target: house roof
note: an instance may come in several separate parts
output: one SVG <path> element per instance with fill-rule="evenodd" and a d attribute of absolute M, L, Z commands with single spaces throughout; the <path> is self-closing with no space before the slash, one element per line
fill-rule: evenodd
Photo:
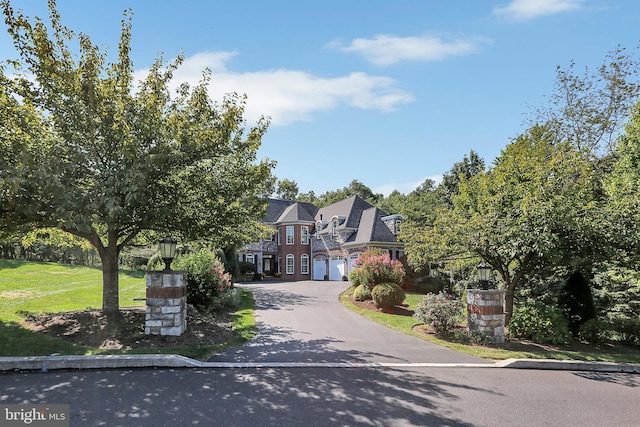
<path fill-rule="evenodd" d="M 287 200 L 269 199 L 267 210 L 267 212 L 263 218 L 261 218 L 261 222 L 268 225 L 272 225 L 281 222 L 309 221 L 310 222 L 314 222 L 314 216 L 318 208 L 311 203 L 301 202 L 296 202 Z"/>
<path fill-rule="evenodd" d="M 372 208 L 373 206 L 358 196 L 355 195 L 348 198 L 325 207 L 319 209 L 315 215 L 315 220 L 329 221 L 334 217 L 341 217 L 345 219 L 339 224 L 338 229 L 355 229 L 359 228 L 362 214 L 365 210 Z"/>
<path fill-rule="evenodd" d="M 372 207 L 362 212 L 360 223 L 357 232 L 348 239 L 346 243 L 365 244 L 371 242 L 394 242 L 398 241 L 396 237 L 382 220 L 382 218 L 386 216 L 386 213 L 376 207 Z"/>
<path fill-rule="evenodd" d="M 306 206 L 302 203 L 295 203 L 285 208 L 285 209 L 275 223 L 305 222 L 311 223 L 315 222 L 314 216 L 309 210 L 309 208 L 313 212 L 317 211 L 317 207 L 308 203 L 306 204 L 312 206 Z"/>
<path fill-rule="evenodd" d="M 261 220 L 264 224 L 270 225 L 301 222 L 312 223 L 321 221 L 328 225 L 333 218 L 338 216 L 339 220 L 337 230 L 344 230 L 349 237 L 344 243 L 348 245 L 362 245 L 373 242 L 380 243 L 397 243 L 397 238 L 385 223 L 383 219 L 390 220 L 401 215 L 388 215 L 383 211 L 356 195 L 319 209 L 312 203 L 270 199 L 268 204 L 267 213 Z M 322 229 L 315 232 L 322 232 Z M 328 231 L 326 227 L 324 232 Z M 352 234 L 348 235 L 351 230 Z"/>

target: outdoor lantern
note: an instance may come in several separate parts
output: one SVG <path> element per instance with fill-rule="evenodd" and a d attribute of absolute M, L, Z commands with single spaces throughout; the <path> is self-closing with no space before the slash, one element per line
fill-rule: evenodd
<path fill-rule="evenodd" d="M 177 245 L 177 241 L 169 237 L 165 237 L 159 241 L 160 252 L 162 260 L 165 262 L 165 271 L 170 271 L 170 265 L 175 255 Z"/>
<path fill-rule="evenodd" d="M 476 268 L 481 285 L 482 289 L 488 289 L 488 283 L 491 277 L 491 266 L 486 264 L 483 260 Z"/>

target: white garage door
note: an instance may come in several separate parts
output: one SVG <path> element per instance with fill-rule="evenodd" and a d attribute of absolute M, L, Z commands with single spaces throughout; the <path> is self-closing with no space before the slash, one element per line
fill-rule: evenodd
<path fill-rule="evenodd" d="M 342 256 L 333 256 L 330 261 L 330 267 L 329 280 L 336 281 L 342 280 L 342 276 L 344 275 L 344 260 Z"/>
<path fill-rule="evenodd" d="M 313 265 L 313 280 L 324 280 L 324 278 L 326 274 L 326 262 L 323 257 L 322 259 L 315 259 Z"/>

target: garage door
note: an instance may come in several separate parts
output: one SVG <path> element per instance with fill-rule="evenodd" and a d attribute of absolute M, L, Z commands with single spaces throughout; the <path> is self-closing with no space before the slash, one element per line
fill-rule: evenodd
<path fill-rule="evenodd" d="M 355 270 L 355 263 L 359 257 L 361 255 L 359 254 L 353 254 L 349 256 L 348 271 L 348 272 L 349 277 L 351 272 L 354 268 Z"/>
<path fill-rule="evenodd" d="M 313 268 L 313 280 L 324 280 L 324 278 L 326 274 L 326 262 L 324 258 L 320 258 L 314 259 Z"/>
<path fill-rule="evenodd" d="M 330 261 L 330 268 L 329 279 L 333 281 L 337 281 L 342 280 L 342 276 L 344 275 L 344 258 L 341 256 L 333 256 Z"/>

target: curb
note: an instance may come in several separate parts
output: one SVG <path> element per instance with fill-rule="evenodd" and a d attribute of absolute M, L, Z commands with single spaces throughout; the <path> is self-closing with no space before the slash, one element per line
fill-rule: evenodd
<path fill-rule="evenodd" d="M 584 371 L 610 373 L 640 373 L 640 364 L 600 362 L 576 361 L 572 360 L 566 361 L 543 359 L 509 359 L 493 363 L 473 363 L 469 364 L 449 363 L 400 363 L 368 362 L 203 362 L 177 355 L 110 355 L 88 356 L 63 356 L 56 354 L 48 356 L 18 357 L 0 357 L 0 372 L 13 371 L 36 371 L 47 372 L 53 370 L 114 369 L 147 368 L 190 368 L 213 369 L 249 369 L 272 368 L 485 368 Z"/>
<path fill-rule="evenodd" d="M 604 362 L 596 362 L 568 360 L 567 361 L 546 359 L 508 359 L 497 363 L 496 367 L 502 368 L 519 369 L 558 370 L 581 371 L 585 371 L 609 373 L 640 373 L 640 364 Z"/>

